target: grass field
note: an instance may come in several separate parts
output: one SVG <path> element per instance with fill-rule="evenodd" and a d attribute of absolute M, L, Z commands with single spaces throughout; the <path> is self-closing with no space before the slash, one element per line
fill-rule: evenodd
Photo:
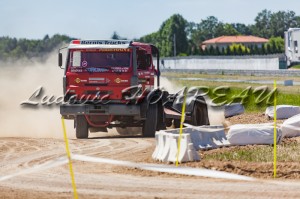
<path fill-rule="evenodd" d="M 229 161 L 236 161 L 259 162 L 273 162 L 273 148 L 274 147 L 265 145 L 267 146 L 258 145 L 260 146 L 255 146 L 233 147 L 225 149 L 221 152 L 209 154 L 204 157 L 208 160 Z M 280 162 L 300 162 L 300 156 L 298 152 L 300 149 L 300 145 L 296 142 L 292 142 L 294 143 L 283 143 L 277 146 L 277 161 Z"/>
<path fill-rule="evenodd" d="M 237 80 L 273 80 L 281 81 L 289 79 L 296 81 L 300 81 L 300 77 L 275 77 L 224 75 L 190 74 L 188 73 L 162 73 L 162 76 L 166 77 L 175 85 L 191 87 L 196 86 L 205 86 L 209 87 L 209 96 L 212 99 L 218 96 L 213 91 L 216 87 L 225 86 L 229 87 L 228 91 L 223 89 L 217 90 L 217 94 L 224 94 L 226 95 L 215 102 L 225 101 L 230 103 L 235 96 L 244 96 L 246 113 L 236 117 L 241 118 L 236 122 L 239 123 L 244 120 L 248 123 L 255 123 L 255 119 L 253 118 L 263 114 L 268 106 L 272 106 L 274 101 L 272 95 L 269 99 L 269 105 L 267 99 L 273 88 L 273 84 L 262 84 L 227 82 L 219 81 L 223 79 L 226 80 L 230 79 Z M 207 168 L 213 168 L 218 170 L 225 171 L 262 178 L 273 178 L 273 151 L 274 149 L 272 145 L 249 145 L 245 146 L 234 146 L 201 152 L 202 161 L 197 165 Z M 277 145 L 277 177 L 282 178 L 299 179 L 300 175 L 298 166 L 300 161 L 300 137 L 298 138 L 284 138 L 281 143 Z M 299 86 L 288 86 L 278 85 L 277 98 L 277 105 L 284 104 L 300 106 L 300 90 Z M 262 86 L 267 86 L 268 90 L 262 98 L 258 97 L 261 92 L 252 92 L 257 88 Z M 207 80 L 183 80 L 180 78 L 204 78 Z M 264 99 L 259 103 L 254 102 L 258 99 Z M 236 98 L 236 102 L 240 102 L 242 98 Z M 251 86 L 251 89 L 245 89 Z"/>
<path fill-rule="evenodd" d="M 162 76 L 166 77 L 173 83 L 177 85 L 190 87 L 205 86 L 209 88 L 209 92 L 208 94 L 212 99 L 216 98 L 218 94 L 224 94 L 225 96 L 218 99 L 213 102 L 219 103 L 222 102 L 241 102 L 242 98 L 237 96 L 244 96 L 244 104 L 247 112 L 259 112 L 264 111 L 266 107 L 274 105 L 272 96 L 273 84 L 263 85 L 265 84 L 259 84 L 234 82 L 218 82 L 214 81 L 216 79 L 220 81 L 223 79 L 246 80 L 274 80 L 274 77 L 249 76 L 223 75 L 190 74 L 188 73 L 163 73 Z M 294 105 L 300 106 L 300 86 L 289 86 L 277 85 L 277 105 L 281 104 Z M 212 81 L 192 80 L 183 80 L 178 78 L 187 78 L 185 77 L 194 78 L 206 78 Z M 218 92 L 213 92 L 214 89 L 221 86 L 225 86 L 230 89 L 220 89 L 216 91 Z M 262 86 L 266 86 L 268 90 L 262 95 L 262 89 L 258 89 Z M 287 79 L 286 77 L 276 77 L 276 81 L 282 81 Z M 300 77 L 288 77 L 288 79 L 293 79 L 295 81 L 300 81 Z M 259 90 L 259 91 L 254 92 L 255 88 Z M 260 104 L 256 102 L 261 101 Z"/>

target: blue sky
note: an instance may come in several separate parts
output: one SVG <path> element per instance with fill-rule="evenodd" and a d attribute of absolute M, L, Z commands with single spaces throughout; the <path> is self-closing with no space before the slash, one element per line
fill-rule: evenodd
<path fill-rule="evenodd" d="M 119 35 L 126 37 L 130 39 L 139 37 L 158 30 L 163 21 L 170 17 L 172 14 L 179 13 L 188 21 L 199 22 L 209 16 L 216 16 L 220 21 L 232 23 L 237 22 L 248 24 L 254 23 L 254 19 L 258 12 L 264 9 L 272 10 L 273 12 L 281 10 L 294 10 L 300 16 L 300 0 L 290 0 L 286 1 L 278 0 L 104 0 L 71 0 L 4 0 L 0 0 L 0 36 L 7 36 L 21 38 L 32 38 L 37 39 L 42 38 L 47 34 L 52 35 L 58 33 L 84 39 L 103 39 L 111 37 L 113 31 L 117 31 Z"/>

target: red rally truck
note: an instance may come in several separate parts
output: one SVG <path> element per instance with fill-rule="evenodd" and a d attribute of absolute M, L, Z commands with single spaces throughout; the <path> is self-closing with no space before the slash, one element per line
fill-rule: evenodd
<path fill-rule="evenodd" d="M 154 45 L 124 40 L 72 40 L 67 49 L 67 55 L 64 70 L 63 84 L 64 92 L 64 103 L 60 107 L 60 113 L 66 119 L 73 119 L 77 138 L 88 138 L 89 130 L 107 131 L 107 128 L 118 127 L 142 127 L 142 135 L 145 137 L 153 137 L 156 130 L 165 128 L 163 102 L 167 94 L 158 89 L 154 89 L 155 81 L 155 76 L 157 76 L 157 87 L 159 87 L 159 51 Z M 61 52 L 62 48 L 59 51 L 59 65 L 61 68 L 63 61 L 63 57 Z M 153 57 L 156 57 L 156 68 L 153 62 Z"/>

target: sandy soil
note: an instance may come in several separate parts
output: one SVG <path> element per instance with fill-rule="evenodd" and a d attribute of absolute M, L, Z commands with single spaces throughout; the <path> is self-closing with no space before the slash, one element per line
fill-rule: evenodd
<path fill-rule="evenodd" d="M 298 198 L 300 191 L 300 181 L 293 181 L 275 182 L 274 180 L 249 182 L 228 180 L 213 179 L 188 176 L 166 174 L 158 172 L 143 171 L 138 169 L 133 169 L 117 166 L 113 166 L 106 164 L 90 163 L 78 161 L 73 161 L 73 165 L 75 173 L 75 177 L 79 198 L 241 198 Z M 72 189 L 68 165 L 58 166 L 41 171 L 37 170 L 27 174 L 23 171 L 40 164 L 55 160 L 60 157 L 65 157 L 65 146 L 62 139 L 54 139 L 12 138 L 0 138 L 0 198 L 72 198 Z M 149 138 L 113 136 L 115 137 L 100 137 L 84 140 L 70 140 L 70 146 L 73 154 L 82 154 L 97 157 L 102 157 L 139 162 L 152 162 L 151 157 L 154 147 L 154 139 Z M 216 163 L 206 161 L 202 161 L 194 165 L 190 164 L 185 165 L 192 166 L 212 168 Z M 253 165 L 240 164 L 239 168 L 259 171 L 260 167 Z M 223 165 L 225 171 L 235 171 L 236 166 L 230 166 L 231 163 L 222 162 L 218 164 Z M 3 181 L 3 176 L 7 176 L 17 174 L 17 175 Z"/>

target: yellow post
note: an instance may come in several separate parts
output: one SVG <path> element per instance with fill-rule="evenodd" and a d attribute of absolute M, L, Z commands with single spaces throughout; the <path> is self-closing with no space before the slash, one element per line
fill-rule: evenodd
<path fill-rule="evenodd" d="M 64 140 L 65 142 L 67 155 L 69 163 L 69 167 L 70 173 L 72 184 L 74 194 L 74 198 L 77 199 L 78 199 L 78 196 L 76 188 L 75 180 L 72 164 L 71 157 L 70 153 L 68 140 L 67 137 L 65 124 L 64 119 L 64 117 L 62 117 L 61 120 L 62 120 L 62 124 L 64 136 Z"/>
<path fill-rule="evenodd" d="M 178 150 L 176 156 L 176 168 L 178 165 L 178 159 L 180 152 L 180 145 L 181 141 L 182 133 L 183 124 L 185 120 L 185 114 L 186 100 L 186 96 L 187 88 L 185 88 L 183 92 L 184 92 L 183 95 L 184 93 L 184 98 L 182 108 L 181 120 L 180 125 L 180 130 L 178 142 Z"/>
<path fill-rule="evenodd" d="M 274 94 L 274 145 L 273 154 L 274 158 L 273 162 L 274 176 L 272 177 L 276 178 L 276 173 L 277 157 L 277 134 L 276 123 L 277 119 L 276 106 L 277 102 L 276 91 Z M 276 80 L 274 80 L 274 90 L 276 90 Z"/>

